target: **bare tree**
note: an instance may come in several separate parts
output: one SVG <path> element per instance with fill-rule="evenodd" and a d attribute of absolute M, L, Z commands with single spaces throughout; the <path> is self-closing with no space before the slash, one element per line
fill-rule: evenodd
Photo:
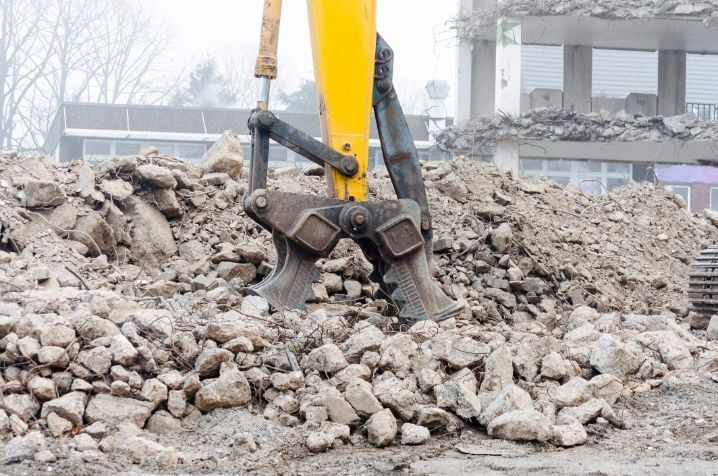
<path fill-rule="evenodd" d="M 10 0 L 0 0 L 0 12 L 2 25 L 0 33 L 0 109 L 2 113 L 0 120 L 0 146 L 7 148 L 12 147 L 16 132 L 16 121 L 21 108 L 37 83 L 46 73 L 54 53 L 59 34 L 59 26 L 56 15 L 47 15 L 48 5 L 41 0 L 28 0 L 24 1 Z"/>
<path fill-rule="evenodd" d="M 65 101 L 84 101 L 106 103 L 160 103 L 175 88 L 180 75 L 167 73 L 177 67 L 164 60 L 170 38 L 167 29 L 157 24 L 145 10 L 140 0 L 0 0 L 2 31 L 0 41 L 0 148 L 25 147 L 36 148 L 40 145 L 60 104 Z"/>
<path fill-rule="evenodd" d="M 256 105 L 257 95 L 257 81 L 254 75 L 255 57 L 255 48 L 234 48 L 220 60 L 220 66 L 224 73 L 224 77 L 235 99 L 236 106 L 240 108 L 252 108 Z"/>

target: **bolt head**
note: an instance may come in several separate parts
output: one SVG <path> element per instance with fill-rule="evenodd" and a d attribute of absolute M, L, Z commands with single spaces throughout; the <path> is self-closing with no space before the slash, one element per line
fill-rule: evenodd
<path fill-rule="evenodd" d="M 353 220 L 356 225 L 362 225 L 366 223 L 366 217 L 365 215 L 360 213 L 360 214 L 355 215 L 353 218 Z"/>
<path fill-rule="evenodd" d="M 351 144 L 348 142 L 347 142 L 343 144 L 343 148 L 346 152 L 347 151 L 351 150 Z"/>
<path fill-rule="evenodd" d="M 267 207 L 268 203 L 266 196 L 260 196 L 256 198 L 255 203 L 256 207 L 261 209 Z"/>

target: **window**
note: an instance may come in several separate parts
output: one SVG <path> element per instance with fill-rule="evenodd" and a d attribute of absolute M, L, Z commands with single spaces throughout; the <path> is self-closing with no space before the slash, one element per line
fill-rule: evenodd
<path fill-rule="evenodd" d="M 125 156 L 134 155 L 138 154 L 141 148 L 141 144 L 136 142 L 115 142 L 115 154 L 119 156 Z"/>
<path fill-rule="evenodd" d="M 558 159 L 560 160 L 552 160 L 547 162 L 547 170 L 551 172 L 557 172 L 564 171 L 566 172 L 571 171 L 572 162 L 568 160 Z"/>
<path fill-rule="evenodd" d="M 89 156 L 108 156 L 112 154 L 111 149 L 113 144 L 109 141 L 84 140 L 84 155 Z"/>
<path fill-rule="evenodd" d="M 522 159 L 520 163 L 523 171 L 543 171 L 543 161 L 539 159 Z"/>
<path fill-rule="evenodd" d="M 202 144 L 177 144 L 177 154 L 180 158 L 189 159 L 201 159 L 204 154 L 205 150 L 205 146 Z"/>
<path fill-rule="evenodd" d="M 550 180 L 563 185 L 572 184 L 578 187 L 586 194 L 599 194 L 609 192 L 615 189 L 629 184 L 632 177 L 632 164 L 628 163 L 591 161 L 587 160 L 547 159 L 528 159 L 520 159 L 519 170 L 523 176 L 543 176 Z M 718 207 L 718 194 L 716 196 Z"/>
<path fill-rule="evenodd" d="M 711 188 L 710 191 L 710 209 L 714 211 L 718 211 L 718 188 Z"/>
<path fill-rule="evenodd" d="M 690 210 L 690 191 L 691 191 L 689 186 L 671 185 L 666 185 L 665 188 L 682 197 L 686 203 L 689 210 Z M 711 201 L 713 194 L 711 189 L 711 191 Z"/>
<path fill-rule="evenodd" d="M 609 192 L 611 192 L 616 189 L 622 187 L 626 186 L 629 184 L 629 180 L 626 178 L 613 178 L 609 177 L 608 179 L 607 177 L 607 188 Z"/>

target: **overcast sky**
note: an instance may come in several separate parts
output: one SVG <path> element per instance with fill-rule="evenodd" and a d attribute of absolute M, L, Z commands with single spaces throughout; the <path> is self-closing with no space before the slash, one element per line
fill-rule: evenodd
<path fill-rule="evenodd" d="M 456 41 L 446 22 L 456 13 L 457 0 L 378 0 L 378 30 L 395 51 L 395 82 L 398 87 L 409 87 L 419 91 L 429 79 L 446 79 L 453 85 Z M 175 52 L 180 64 L 200 60 L 208 55 L 221 58 L 230 49 L 239 49 L 255 55 L 260 29 L 263 0 L 149 0 L 145 0 L 176 34 Z M 312 78 L 313 71 L 305 0 L 284 0 L 279 52 L 280 74 L 287 89 L 291 89 L 303 78 Z M 450 97 L 447 106 L 454 108 Z"/>

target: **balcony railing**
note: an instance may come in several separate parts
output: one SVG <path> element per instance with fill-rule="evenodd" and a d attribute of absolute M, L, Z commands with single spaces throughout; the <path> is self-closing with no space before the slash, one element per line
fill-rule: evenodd
<path fill-rule="evenodd" d="M 718 121 L 718 104 L 696 103 L 686 103 L 686 112 L 695 114 L 699 119 L 703 120 Z"/>

